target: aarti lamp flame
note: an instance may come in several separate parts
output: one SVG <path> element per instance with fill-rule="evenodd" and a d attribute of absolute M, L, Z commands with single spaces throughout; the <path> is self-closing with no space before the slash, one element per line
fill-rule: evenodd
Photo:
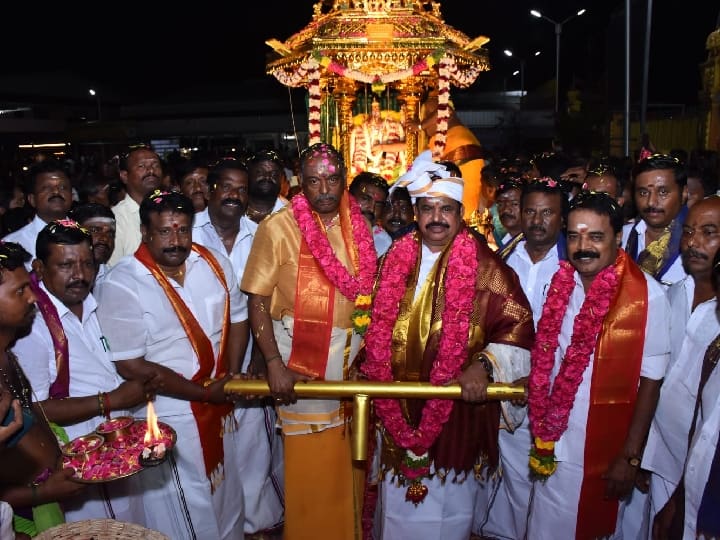
<path fill-rule="evenodd" d="M 161 440 L 161 433 L 158 426 L 157 417 L 152 402 L 148 402 L 147 409 L 147 417 L 146 421 L 147 425 L 147 429 L 143 441 L 146 444 L 151 444 Z"/>

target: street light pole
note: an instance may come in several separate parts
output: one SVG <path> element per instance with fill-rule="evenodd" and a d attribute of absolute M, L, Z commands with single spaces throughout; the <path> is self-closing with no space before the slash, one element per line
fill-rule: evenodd
<path fill-rule="evenodd" d="M 582 15 L 587 11 L 584 8 L 579 10 L 575 13 L 569 16 L 561 22 L 556 21 L 536 10 L 530 10 L 530 14 L 535 17 L 543 19 L 549 22 L 554 26 L 556 39 L 556 55 L 555 78 L 555 115 L 558 116 L 559 112 L 559 101 L 560 67 L 560 51 L 562 26 L 574 18 Z"/>
<path fill-rule="evenodd" d="M 97 122 L 100 123 L 101 121 L 101 105 L 100 96 L 98 92 L 94 89 L 90 88 L 92 89 L 89 89 L 89 94 L 94 97 L 96 98 L 97 110 Z"/>

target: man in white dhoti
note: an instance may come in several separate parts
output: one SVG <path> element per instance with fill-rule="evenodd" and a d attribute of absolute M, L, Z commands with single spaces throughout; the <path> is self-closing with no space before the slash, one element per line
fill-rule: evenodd
<path fill-rule="evenodd" d="M 528 411 L 533 442 L 530 455 L 530 469 L 540 480 L 534 481 L 527 534 L 532 539 L 591 538 L 614 536 L 623 502 L 633 488 L 670 351 L 669 334 L 669 307 L 663 289 L 652 277 L 645 273 L 618 247 L 622 226 L 621 208 L 608 194 L 582 192 L 571 201 L 567 230 L 567 250 L 569 262 L 562 262 L 551 282 L 536 334 L 529 383 Z"/>
<path fill-rule="evenodd" d="M 517 418 L 495 401 L 486 401 L 487 385 L 493 380 L 511 382 L 527 375 L 533 334 L 532 313 L 515 274 L 463 220 L 463 179 L 451 176 L 443 165 L 430 161 L 429 152 L 416 159 L 409 172 L 394 185 L 407 188 L 415 206 L 419 231 L 398 238 L 383 258 L 365 348 L 367 357 L 361 369 L 372 380 L 428 381 L 439 386 L 455 380 L 461 385 L 463 401 L 433 400 L 375 400 L 375 408 L 381 424 L 380 433 L 378 494 L 374 520 L 374 536 L 377 540 L 398 538 L 464 540 L 470 536 L 480 478 L 493 474 L 498 464 L 498 431 L 501 418 L 515 428 Z"/>
<path fill-rule="evenodd" d="M 238 288 L 234 270 L 225 255 L 191 242 L 194 208 L 190 199 L 181 194 L 156 190 L 140 203 L 142 243 L 133 256 L 121 259 L 97 288 L 98 316 L 107 336 L 118 371 L 126 379 L 153 379 L 159 388 L 154 406 L 159 419 L 175 429 L 178 437 L 171 459 L 161 466 L 145 471 L 140 475 L 148 526 L 175 538 L 193 538 L 215 540 L 243 538 L 243 498 L 238 496 L 242 488 L 231 437 L 223 438 L 223 433 L 234 429 L 233 409 L 223 390 L 230 374 L 227 370 L 244 355 L 248 337 L 247 305 Z"/>

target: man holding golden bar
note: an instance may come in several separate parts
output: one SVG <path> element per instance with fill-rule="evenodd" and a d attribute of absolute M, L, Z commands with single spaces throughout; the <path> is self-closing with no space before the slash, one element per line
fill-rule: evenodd
<path fill-rule="evenodd" d="M 278 415 L 283 434 L 285 461 L 285 519 L 284 538 L 288 540 L 325 538 L 348 540 L 358 537 L 359 525 L 356 515 L 349 431 L 345 427 L 345 410 L 339 399 L 298 400 L 293 388 L 296 382 L 310 379 L 347 380 L 368 321 L 370 297 L 376 272 L 376 254 L 369 229 L 358 205 L 345 189 L 346 170 L 342 157 L 334 147 L 318 142 L 301 154 L 301 193 L 292 198 L 290 205 L 265 219 L 259 225 L 240 286 L 249 296 L 249 315 L 253 336 L 266 361 L 269 386 L 278 404 Z"/>
<path fill-rule="evenodd" d="M 376 399 L 374 408 L 380 421 L 381 444 L 379 449 L 380 465 L 377 503 L 367 499 L 365 507 L 376 514 L 364 516 L 363 524 L 373 528 L 374 539 L 395 538 L 466 540 L 470 535 L 479 480 L 495 472 L 498 464 L 498 432 L 501 414 L 508 423 L 514 423 L 511 407 L 487 399 L 487 386 L 493 380 L 514 381 L 527 375 L 534 329 L 531 309 L 514 272 L 489 248 L 484 240 L 463 224 L 463 182 L 423 153 L 416 159 L 411 168 L 394 186 L 408 188 L 417 214 L 418 230 L 397 240 L 383 259 L 365 346 L 366 358 L 361 370 L 372 380 L 428 381 L 438 386 L 457 381 L 462 389 L 462 401 Z M 369 487 L 367 498 L 376 492 Z"/>

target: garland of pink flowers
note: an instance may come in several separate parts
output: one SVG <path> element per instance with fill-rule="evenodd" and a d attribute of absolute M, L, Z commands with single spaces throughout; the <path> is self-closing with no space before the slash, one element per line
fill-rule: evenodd
<path fill-rule="evenodd" d="M 445 282 L 445 304 L 442 316 L 442 328 L 438 351 L 430 375 L 430 382 L 435 385 L 445 384 L 460 374 L 462 366 L 467 359 L 469 329 L 475 291 L 477 267 L 477 246 L 468 231 L 461 231 L 454 239 L 448 260 Z M 416 233 L 407 235 L 394 243 L 389 252 L 381 272 L 380 283 L 373 302 L 372 321 L 365 340 L 366 359 L 361 369 L 372 380 L 393 381 L 391 361 L 392 351 L 392 334 L 399 310 L 400 303 L 405 293 L 407 280 L 416 263 L 420 248 Z M 424 455 L 434 443 L 452 412 L 453 400 L 430 399 L 426 402 L 417 429 L 405 421 L 399 401 L 394 399 L 376 399 L 375 410 L 396 444 L 418 456 Z M 411 469 L 404 468 L 403 473 L 412 480 L 412 473 L 427 474 L 429 467 Z"/>
<path fill-rule="evenodd" d="M 530 469 L 539 476 L 546 478 L 555 471 L 554 444 L 565 432 L 576 394 L 593 351 L 605 317 L 617 289 L 618 279 L 614 265 L 607 266 L 594 279 L 579 312 L 574 321 L 572 337 L 559 371 L 550 390 L 550 376 L 555 364 L 555 353 L 559 344 L 559 335 L 570 298 L 575 286 L 574 267 L 567 261 L 561 261 L 560 268 L 553 276 L 537 329 L 535 342 L 531 354 L 532 367 L 529 375 L 528 409 L 531 430 L 534 437 L 530 458 Z"/>
<path fill-rule="evenodd" d="M 350 215 L 352 230 L 352 236 L 358 251 L 359 267 L 357 276 L 353 276 L 338 259 L 327 237 L 320 228 L 316 218 L 314 217 L 308 201 L 304 194 L 300 193 L 291 199 L 292 209 L 302 235 L 308 246 L 310 251 L 328 279 L 347 298 L 355 302 L 357 311 L 362 310 L 368 316 L 370 305 L 367 301 L 372 293 L 374 281 L 377 271 L 377 259 L 372 237 L 359 206 L 354 199 L 350 196 Z M 363 336 L 369 322 L 364 320 L 363 324 L 355 324 L 356 331 Z M 358 313 L 353 313 L 353 322 L 358 318 Z"/>

